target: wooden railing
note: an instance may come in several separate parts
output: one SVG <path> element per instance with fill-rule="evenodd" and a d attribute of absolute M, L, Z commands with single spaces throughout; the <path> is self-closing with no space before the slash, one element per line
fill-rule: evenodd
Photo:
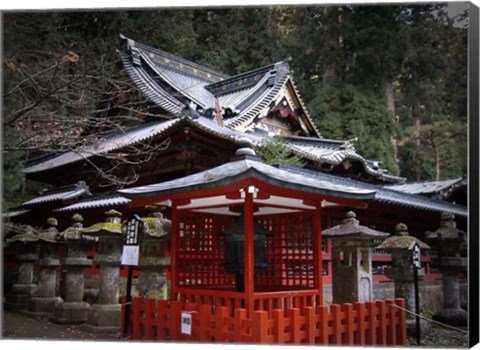
<path fill-rule="evenodd" d="M 132 299 L 129 333 L 134 340 L 184 341 L 189 342 L 213 342 L 272 344 L 360 345 L 401 346 L 406 344 L 406 312 L 394 306 L 406 307 L 403 299 L 336 305 L 321 305 L 314 307 L 308 306 L 300 308 L 274 309 L 270 314 L 263 310 L 254 311 L 251 317 L 247 317 L 247 310 L 240 308 L 235 309 L 233 315 L 226 306 L 215 307 L 205 304 L 201 305 L 181 302 L 150 299 L 136 297 Z M 183 313 L 189 313 L 191 317 L 191 334 L 182 334 L 181 323 Z"/>
<path fill-rule="evenodd" d="M 277 309 L 300 308 L 308 306 L 314 306 L 319 305 L 318 291 L 314 290 L 305 290 L 274 291 L 254 294 L 253 301 L 253 310 L 260 310 L 267 311 L 270 317 L 272 310 Z M 226 307 L 232 315 L 235 309 L 241 308 L 245 308 L 244 293 L 227 290 L 222 291 L 217 289 L 213 290 L 205 289 L 176 288 L 172 294 L 174 300 L 184 303 L 190 303 L 200 305 L 210 305 L 216 307 Z"/>

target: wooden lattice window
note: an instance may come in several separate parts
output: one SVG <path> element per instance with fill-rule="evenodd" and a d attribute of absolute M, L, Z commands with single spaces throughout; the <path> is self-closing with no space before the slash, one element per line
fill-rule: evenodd
<path fill-rule="evenodd" d="M 269 266 L 266 272 L 256 274 L 256 287 L 272 290 L 280 290 L 294 287 L 301 288 L 313 288 L 315 283 L 314 278 L 314 263 L 312 233 L 312 217 L 303 215 L 283 215 L 265 218 L 258 221 L 274 234 L 267 239 L 267 262 Z"/>
<path fill-rule="evenodd" d="M 214 216 L 207 216 L 200 214 L 198 215 L 185 215 L 181 217 L 178 244 L 178 284 L 181 286 L 196 286 L 207 287 L 220 286 L 224 287 L 234 285 L 235 277 L 225 270 L 225 237 L 220 234 L 232 220 L 230 217 Z"/>

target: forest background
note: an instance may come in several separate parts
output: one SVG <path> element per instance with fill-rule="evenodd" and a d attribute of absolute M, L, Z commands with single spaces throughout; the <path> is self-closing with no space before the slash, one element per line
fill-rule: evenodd
<path fill-rule="evenodd" d="M 26 181 L 21 171 L 24 162 L 47 152 L 72 150 L 92 140 L 86 136 L 94 120 L 97 138 L 103 130 L 120 129 L 131 123 L 140 107 L 126 102 L 121 118 L 97 121 L 110 106 L 100 103 L 115 90 L 124 91 L 129 82 L 119 68 L 118 46 L 120 33 L 138 41 L 228 74 L 236 74 L 291 57 L 294 79 L 309 112 L 324 138 L 350 140 L 356 138 L 355 147 L 367 159 L 380 160 L 382 167 L 411 181 L 467 176 L 467 143 L 468 9 L 453 18 L 445 11 L 445 3 L 416 4 L 240 7 L 102 11 L 10 12 L 3 13 L 3 126 L 3 209 L 20 204 L 44 186 Z"/>

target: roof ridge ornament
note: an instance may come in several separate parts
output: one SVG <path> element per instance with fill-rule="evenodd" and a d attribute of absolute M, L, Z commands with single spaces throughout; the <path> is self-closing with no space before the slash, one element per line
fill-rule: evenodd
<path fill-rule="evenodd" d="M 256 153 L 253 148 L 252 141 L 247 138 L 241 138 L 239 141 L 239 147 L 236 152 L 235 155 L 236 157 L 243 156 L 250 156 L 257 157 Z"/>

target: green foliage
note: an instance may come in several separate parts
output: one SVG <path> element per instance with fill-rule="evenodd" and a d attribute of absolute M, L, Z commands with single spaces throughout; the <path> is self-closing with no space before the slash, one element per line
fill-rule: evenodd
<path fill-rule="evenodd" d="M 391 114 L 386 111 L 384 98 L 365 91 L 361 91 L 352 85 L 335 82 L 323 85 L 318 89 L 317 96 L 308 106 L 310 111 L 315 117 L 315 121 L 326 138 L 348 140 L 357 138 L 356 148 L 358 152 L 368 159 L 380 160 L 385 168 L 397 175 L 399 170 L 395 158 L 395 150 L 390 137 L 397 132 L 397 127 Z"/>
<path fill-rule="evenodd" d="M 21 149 L 22 143 L 36 135 L 37 128 L 26 134 L 25 124 L 34 125 L 36 121 L 64 123 L 66 139 L 73 140 L 76 131 L 71 125 L 95 114 L 101 101 L 112 86 L 119 87 L 122 79 L 116 74 L 118 35 L 122 33 L 136 40 L 230 74 L 238 73 L 292 57 L 291 67 L 300 93 L 323 136 L 336 139 L 358 139 L 356 146 L 358 152 L 367 158 L 381 160 L 384 168 L 411 179 L 427 179 L 437 176 L 458 176 L 466 174 L 467 72 L 467 28 L 447 17 L 443 10 L 444 3 L 375 5 L 243 7 L 139 10 L 133 11 L 91 11 L 27 13 L 6 13 L 3 17 L 3 78 L 4 83 L 3 138 L 3 190 L 5 206 L 17 205 L 39 188 L 26 181 L 20 171 L 23 162 L 47 151 L 63 149 L 60 141 L 44 147 Z M 271 154 L 264 156 L 274 162 L 292 160 L 275 141 L 269 146 Z M 436 163 L 432 145 L 424 137 L 420 141 L 415 137 L 432 133 L 443 139 Z M 398 153 L 391 139 L 399 139 Z M 388 91 L 388 86 L 395 86 L 394 91 Z M 421 129 L 413 128 L 416 122 Z"/>
<path fill-rule="evenodd" d="M 286 165 L 300 167 L 304 166 L 304 163 L 299 156 L 292 154 L 289 148 L 288 148 L 282 144 L 281 137 L 275 137 L 271 138 L 267 138 L 260 147 L 257 147 L 256 152 L 257 156 L 264 162 L 268 164 L 275 165 L 277 164 L 282 165 Z"/>

